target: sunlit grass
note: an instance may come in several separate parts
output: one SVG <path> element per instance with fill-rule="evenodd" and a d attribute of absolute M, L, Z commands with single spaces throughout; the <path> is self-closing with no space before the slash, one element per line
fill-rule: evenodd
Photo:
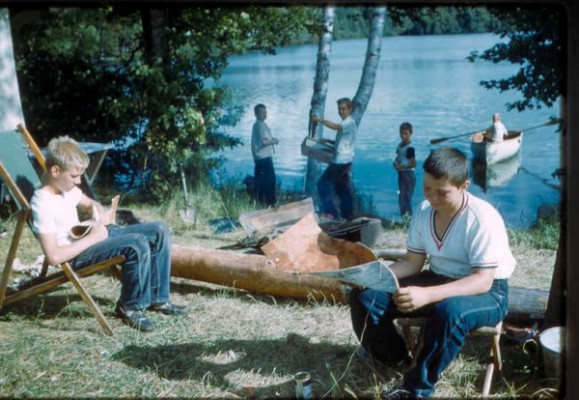
<path fill-rule="evenodd" d="M 305 370 L 312 374 L 314 395 L 326 398 L 379 398 L 381 391 L 394 387 L 401 377 L 405 367 L 390 368 L 358 357 L 356 353 L 359 344 L 351 328 L 349 308 L 345 305 L 308 299 L 300 301 L 253 294 L 237 289 L 177 278 L 172 281 L 172 301 L 190 306 L 191 315 L 174 318 L 156 314 L 149 315 L 157 328 L 152 334 L 142 334 L 123 325 L 114 315 L 114 307 L 120 288 L 119 282 L 109 276 L 99 275 L 82 280 L 113 326 L 115 337 L 106 336 L 69 283 L 48 294 L 14 304 L 0 310 L 0 397 L 23 398 L 105 397 L 261 398 L 291 398 L 294 394 L 294 373 Z M 221 190 L 205 186 L 190 189 L 191 206 L 197 218 L 192 224 L 182 220 L 178 214 L 183 205 L 182 192 L 176 190 L 174 196 L 159 207 L 148 207 L 127 201 L 120 207 L 129 208 L 142 220 L 164 220 L 173 228 L 175 242 L 214 248 L 237 241 L 246 234 L 241 230 L 216 235 L 209 221 L 227 216 L 235 221 L 241 213 L 259 208 L 241 188 Z M 549 243 L 558 235 L 558 224 L 540 224 L 535 229 L 508 232 L 519 264 L 512 280 L 519 286 L 540 284 L 542 288 L 548 288 L 554 262 L 554 251 Z M 538 366 L 536 353 L 526 354 L 518 346 L 503 340 L 504 378 L 493 382 L 492 395 L 501 398 L 557 398 L 557 382 L 543 378 Z M 488 349 L 488 338 L 470 338 L 437 385 L 437 395 L 446 398 L 477 397 L 480 393 Z M 41 252 L 35 238 L 26 230 L 17 256 L 24 264 L 32 263 Z M 398 226 L 395 230 L 389 231 L 397 240 L 386 239 L 379 244 L 387 246 L 405 246 L 397 237 L 405 235 L 406 226 Z M 10 241 L 10 237 L 0 240 L 0 252 L 3 261 Z M 9 233 L 14 227 L 14 220 L 3 222 Z M 548 242 L 543 236 L 554 236 Z"/>

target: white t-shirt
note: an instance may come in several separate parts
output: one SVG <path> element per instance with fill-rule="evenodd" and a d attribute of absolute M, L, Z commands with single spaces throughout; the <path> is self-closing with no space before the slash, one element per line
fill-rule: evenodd
<path fill-rule="evenodd" d="M 33 217 L 32 228 L 35 233 L 40 234 L 49 234 L 56 233 L 58 246 L 69 245 L 73 240 L 69 235 L 71 228 L 79 223 L 77 207 L 82 197 L 82 192 L 78 187 L 74 187 L 71 191 L 60 194 L 54 194 L 45 190 L 39 189 L 35 191 L 30 203 Z"/>
<path fill-rule="evenodd" d="M 510 277 L 514 269 L 516 262 L 510 250 L 506 229 L 503 219 L 495 208 L 485 201 L 465 191 L 462 207 L 450 223 L 443 237 L 439 238 L 436 233 L 434 223 L 435 211 L 426 200 L 420 205 L 419 211 L 415 212 L 412 218 L 407 244 L 408 250 L 416 253 L 429 255 L 430 269 L 435 273 L 457 279 L 471 275 L 472 269 L 483 268 L 495 268 L 495 279 L 506 279 Z"/>
<path fill-rule="evenodd" d="M 493 124 L 489 129 L 492 134 L 492 140 L 495 142 L 502 142 L 504 138 L 504 136 L 508 134 L 508 131 L 504 125 L 501 121 L 497 121 L 493 123 Z"/>
<path fill-rule="evenodd" d="M 255 160 L 259 160 L 273 156 L 273 144 L 264 145 L 262 141 L 263 139 L 267 139 L 272 140 L 272 137 L 270 129 L 264 121 L 257 119 L 253 126 L 251 143 L 252 153 Z"/>
<path fill-rule="evenodd" d="M 334 158 L 331 162 L 339 164 L 344 164 L 351 163 L 354 158 L 354 146 L 357 130 L 357 125 L 353 118 L 349 115 L 340 122 L 342 129 L 337 132 L 336 137 L 336 145 Z"/>

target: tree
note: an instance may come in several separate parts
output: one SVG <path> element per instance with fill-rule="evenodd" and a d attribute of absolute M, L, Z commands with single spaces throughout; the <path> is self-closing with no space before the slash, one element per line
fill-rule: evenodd
<path fill-rule="evenodd" d="M 358 89 L 353 99 L 354 109 L 352 116 L 359 126 L 372 95 L 375 83 L 376 72 L 379 64 L 381 49 L 382 38 L 386 13 L 386 7 L 376 7 L 368 11 L 371 13 L 370 20 L 370 29 L 368 39 L 366 57 L 360 82 Z"/>
<path fill-rule="evenodd" d="M 385 7 L 368 8 L 367 17 L 370 23 L 368 37 L 366 57 L 361 78 L 356 94 L 353 99 L 354 108 L 352 116 L 355 121 L 359 125 L 369 102 L 374 88 L 376 72 L 379 63 L 386 10 Z M 316 111 L 316 115 L 323 116 L 323 105 L 318 99 L 323 98 L 325 104 L 325 92 L 327 89 L 327 78 L 329 74 L 329 56 L 331 41 L 331 31 L 326 30 L 333 21 L 333 9 L 328 15 L 324 14 L 322 21 L 326 29 L 320 39 L 316 77 L 312 102 L 312 112 Z M 316 161 L 309 159 L 306 174 L 306 181 L 305 183 L 306 193 L 314 193 L 314 189 L 317 169 L 309 165 L 316 165 Z M 322 127 L 321 123 L 316 132 L 317 137 L 322 137 Z M 331 21 L 328 17 L 332 17 Z"/>
<path fill-rule="evenodd" d="M 562 10 L 558 5 L 538 8 L 534 7 L 520 8 L 490 8 L 491 13 L 500 22 L 493 31 L 506 41 L 502 41 L 481 53 L 476 51 L 472 52 L 468 58 L 472 63 L 478 59 L 497 63 L 505 61 L 522 66 L 517 73 L 507 78 L 486 80 L 481 82 L 482 86 L 489 89 L 496 89 L 500 91 L 515 90 L 521 92 L 523 99 L 507 104 L 507 110 L 516 109 L 520 111 L 527 109 L 540 108 L 544 105 L 551 107 L 560 95 L 564 95 L 565 85 L 563 69 L 566 64 L 563 31 L 564 23 Z"/>
<path fill-rule="evenodd" d="M 111 6 L 94 8 L 42 8 L 34 11 L 13 9 L 11 13 L 12 30 L 17 31 L 16 56 L 22 91 L 26 95 L 23 102 L 27 123 L 42 144 L 57 134 L 67 134 L 83 140 L 116 141 L 123 150 L 111 153 L 115 171 L 121 171 L 123 175 L 138 177 L 144 168 L 152 178 L 149 191 L 157 200 L 169 198 L 179 180 L 178 170 L 182 166 L 194 182 L 208 176 L 207 171 L 219 164 L 220 160 L 211 156 L 214 151 L 239 144 L 239 140 L 222 133 L 219 127 L 235 123 L 239 116 L 239 107 L 228 103 L 228 91 L 214 82 L 219 80 L 230 56 L 253 50 L 275 53 L 275 47 L 285 45 L 304 32 L 312 16 L 312 9 L 301 7 L 164 7 L 119 3 Z"/>
<path fill-rule="evenodd" d="M 335 13 L 335 8 L 332 6 L 326 6 L 322 12 L 322 23 L 323 29 L 320 35 L 313 92 L 309 117 L 314 116 L 323 116 L 327 94 L 330 69 L 330 59 Z M 310 195 L 316 194 L 315 182 L 319 174 L 319 164 L 312 158 L 308 158 L 305 177 L 304 192 Z M 321 138 L 323 134 L 323 124 L 314 124 L 310 119 L 308 122 L 309 129 L 308 130 L 309 134 L 316 138 Z"/>
<path fill-rule="evenodd" d="M 489 89 L 496 89 L 501 91 L 514 90 L 521 92 L 523 98 L 507 105 L 507 109 L 516 109 L 520 111 L 527 109 L 540 108 L 544 105 L 550 107 L 562 95 L 562 119 L 561 136 L 561 169 L 565 175 L 566 168 L 566 144 L 567 139 L 566 124 L 566 76 L 564 72 L 566 61 L 564 28 L 566 27 L 562 6 L 552 5 L 539 7 L 491 8 L 491 14 L 500 22 L 493 31 L 503 39 L 508 37 L 508 41 L 498 43 L 481 53 L 472 52 L 468 60 L 473 62 L 479 59 L 496 63 L 505 61 L 522 66 L 517 73 L 507 78 L 482 81 L 481 85 Z M 550 294 L 543 328 L 565 324 L 566 270 L 567 205 L 566 201 L 567 191 L 566 180 L 562 178 L 561 193 L 561 230 Z"/>

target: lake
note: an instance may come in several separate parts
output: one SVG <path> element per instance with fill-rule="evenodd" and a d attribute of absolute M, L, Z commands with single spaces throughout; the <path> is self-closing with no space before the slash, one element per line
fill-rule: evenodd
<path fill-rule="evenodd" d="M 372 202 L 376 214 L 385 219 L 399 221 L 396 172 L 392 166 L 399 138 L 398 129 L 403 120 L 411 122 L 414 128 L 413 143 L 417 151 L 417 185 L 413 200 L 415 206 L 422 200 L 422 163 L 433 147 L 429 142 L 433 138 L 457 135 L 488 128 L 493 112 L 499 112 L 508 129 L 519 130 L 538 126 L 559 115 L 559 106 L 521 112 L 507 111 L 505 104 L 521 97 L 515 92 L 501 93 L 484 89 L 479 81 L 511 76 L 518 68 L 510 64 L 496 64 L 480 61 L 472 64 L 465 59 L 472 50 L 485 50 L 501 39 L 491 34 L 389 37 L 383 39 L 381 56 L 373 95 L 359 127 L 353 171 L 356 192 Z M 243 106 L 245 111 L 241 121 L 234 127 L 224 128 L 225 132 L 242 140 L 245 145 L 219 153 L 228 159 L 215 179 L 242 179 L 245 175 L 254 173 L 250 146 L 252 125 L 254 121 L 253 105 L 264 102 L 268 110 L 267 122 L 280 144 L 275 148 L 274 163 L 279 183 L 283 189 L 303 189 L 306 158 L 300 152 L 300 143 L 306 135 L 315 73 L 317 45 L 305 45 L 278 49 L 276 56 L 253 53 L 231 58 L 221 82 L 232 89 L 236 103 Z M 473 181 L 469 189 L 472 193 L 489 201 L 501 212 L 509 227 L 528 227 L 536 220 L 537 208 L 543 204 L 558 204 L 561 198 L 556 188 L 560 182 L 551 175 L 560 165 L 559 137 L 555 125 L 531 130 L 526 134 L 520 156 L 509 163 L 486 171 L 473 168 Z M 336 99 L 343 97 L 354 97 L 358 86 L 366 51 L 366 40 L 335 41 L 332 47 L 329 87 L 324 118 L 338 122 Z M 467 136 L 438 144 L 456 146 L 471 157 Z M 325 128 L 323 137 L 334 138 L 335 132 Z"/>

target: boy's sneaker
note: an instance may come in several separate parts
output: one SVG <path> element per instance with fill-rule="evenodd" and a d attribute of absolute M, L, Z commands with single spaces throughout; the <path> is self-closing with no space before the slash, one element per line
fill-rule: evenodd
<path fill-rule="evenodd" d="M 116 314 L 121 318 L 124 323 L 133 328 L 143 332 L 150 332 L 154 330 L 154 326 L 146 316 L 142 310 L 128 310 L 124 309 L 120 303 L 117 303 L 115 310 Z"/>
<path fill-rule="evenodd" d="M 398 400 L 417 399 L 422 397 L 418 396 L 404 388 L 404 387 L 401 383 L 394 388 L 390 391 L 386 392 L 383 392 L 381 396 L 381 400 Z"/>
<path fill-rule="evenodd" d="M 169 302 L 159 304 L 154 304 L 149 307 L 149 310 L 162 313 L 166 315 L 185 315 L 189 313 L 188 307 L 174 304 Z"/>

